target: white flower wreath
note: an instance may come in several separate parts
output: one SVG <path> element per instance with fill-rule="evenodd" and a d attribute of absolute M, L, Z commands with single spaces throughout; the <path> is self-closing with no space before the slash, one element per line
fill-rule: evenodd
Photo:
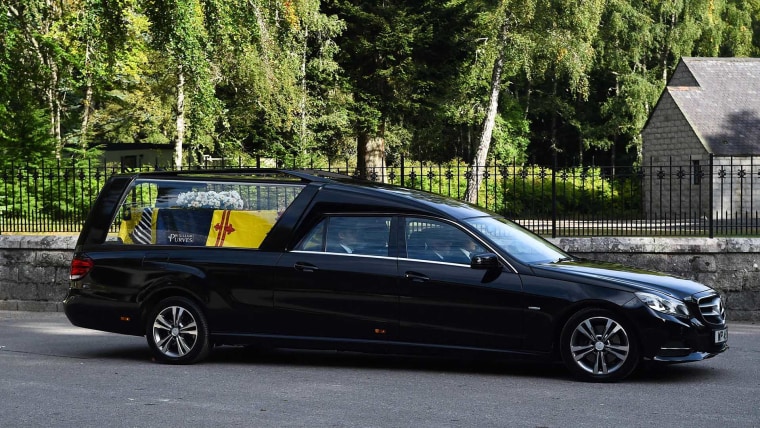
<path fill-rule="evenodd" d="M 201 192 L 195 191 L 180 193 L 177 198 L 177 205 L 186 208 L 202 208 L 225 209 L 243 209 L 244 203 L 239 193 L 234 191 L 221 191 L 223 192 L 207 191 Z"/>

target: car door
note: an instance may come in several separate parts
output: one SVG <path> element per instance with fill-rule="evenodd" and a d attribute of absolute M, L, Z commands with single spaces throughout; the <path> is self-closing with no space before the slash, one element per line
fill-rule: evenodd
<path fill-rule="evenodd" d="M 485 253 L 487 249 L 473 236 L 451 223 L 419 217 L 406 217 L 403 222 L 403 240 L 405 244 L 399 258 L 400 288 L 400 340 L 436 346 L 442 345 L 477 348 L 520 349 L 523 341 L 522 288 L 519 275 L 501 267 L 493 269 L 473 269 L 467 261 L 472 255 Z M 429 240 L 430 235 L 438 238 L 447 237 L 451 240 L 442 250 Z M 463 260 L 456 253 L 467 253 L 469 257 Z"/>
<path fill-rule="evenodd" d="M 293 250 L 283 254 L 278 263 L 274 301 L 279 332 L 286 335 L 324 340 L 354 340 L 363 341 L 394 340 L 398 333 L 398 285 L 397 260 L 390 236 L 392 218 L 388 216 L 341 216 L 327 216 L 317 224 Z M 356 238 L 345 240 L 351 233 Z"/>

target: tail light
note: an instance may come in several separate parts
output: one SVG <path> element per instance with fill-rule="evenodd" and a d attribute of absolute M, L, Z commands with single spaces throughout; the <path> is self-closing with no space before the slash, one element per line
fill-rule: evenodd
<path fill-rule="evenodd" d="M 70 275 L 70 280 L 78 280 L 86 276 L 89 272 L 94 266 L 94 261 L 85 255 L 76 255 L 72 260 L 71 264 Z"/>

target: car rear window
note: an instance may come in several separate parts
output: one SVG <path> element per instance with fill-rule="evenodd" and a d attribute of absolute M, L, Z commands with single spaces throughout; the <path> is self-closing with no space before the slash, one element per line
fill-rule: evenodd
<path fill-rule="evenodd" d="M 279 217 L 305 187 L 301 184 L 224 182 L 177 180 L 137 180 L 128 192 L 111 226 L 107 241 L 130 245 L 169 245 L 258 248 Z"/>

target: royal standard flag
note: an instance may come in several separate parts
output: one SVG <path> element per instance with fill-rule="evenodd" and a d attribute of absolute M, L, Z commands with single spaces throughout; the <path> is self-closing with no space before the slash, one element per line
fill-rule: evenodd
<path fill-rule="evenodd" d="M 206 243 L 206 246 L 258 248 L 277 219 L 277 211 L 215 210 L 212 219 Z"/>

